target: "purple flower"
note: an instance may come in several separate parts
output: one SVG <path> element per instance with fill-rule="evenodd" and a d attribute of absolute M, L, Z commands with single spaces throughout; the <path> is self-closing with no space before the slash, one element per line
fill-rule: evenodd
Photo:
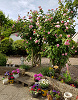
<path fill-rule="evenodd" d="M 35 85 L 33 85 L 33 88 L 35 88 Z"/>
<path fill-rule="evenodd" d="M 60 93 L 58 90 L 57 93 Z"/>
<path fill-rule="evenodd" d="M 53 90 L 53 92 L 56 92 L 56 90 Z"/>

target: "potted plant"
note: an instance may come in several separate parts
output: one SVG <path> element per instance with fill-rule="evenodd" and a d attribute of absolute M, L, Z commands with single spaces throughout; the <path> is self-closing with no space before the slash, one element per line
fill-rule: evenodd
<path fill-rule="evenodd" d="M 40 85 L 36 84 L 30 87 L 32 88 L 29 90 L 32 96 L 36 98 L 37 96 L 38 98 L 38 94 L 41 93 L 41 90 L 38 86 Z"/>
<path fill-rule="evenodd" d="M 7 77 L 11 74 L 10 73 L 8 70 L 5 74 L 5 78 L 9 78 Z"/>
<path fill-rule="evenodd" d="M 8 82 L 8 77 L 10 74 L 8 70 L 5 74 L 5 78 L 4 76 L 3 78 L 2 81 L 3 79 L 3 84 L 7 84 Z"/>
<path fill-rule="evenodd" d="M 14 83 L 14 78 L 12 73 L 10 73 L 9 78 L 8 76 L 9 82 L 10 84 Z"/>
<path fill-rule="evenodd" d="M 55 100 L 59 100 L 60 96 L 60 92 L 55 90 L 52 90 L 51 92 L 52 98 L 55 98 Z"/>
<path fill-rule="evenodd" d="M 34 77 L 35 84 L 39 84 L 38 81 L 39 83 L 39 79 L 40 81 L 43 76 L 40 72 L 39 74 L 35 74 Z"/>
<path fill-rule="evenodd" d="M 19 69 L 15 69 L 17 70 L 13 70 L 12 72 L 15 79 L 19 77 L 19 73 L 20 73 Z"/>
<path fill-rule="evenodd" d="M 39 81 L 40 87 L 41 85 L 42 96 L 47 96 L 48 89 L 49 85 L 49 81 L 46 79 L 42 79 Z"/>
<path fill-rule="evenodd" d="M 48 100 L 53 100 L 52 95 L 52 90 L 51 90 L 47 92 L 47 96 Z"/>

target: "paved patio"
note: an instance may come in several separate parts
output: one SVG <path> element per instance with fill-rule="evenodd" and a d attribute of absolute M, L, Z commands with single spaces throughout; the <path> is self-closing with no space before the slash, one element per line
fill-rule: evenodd
<path fill-rule="evenodd" d="M 45 97 L 40 96 L 37 98 L 32 98 L 31 94 L 30 96 L 29 88 L 27 87 L 22 86 L 22 84 L 17 84 L 17 83 L 5 85 L 2 84 L 2 77 L 0 74 L 0 100 L 47 100 L 47 98 Z"/>

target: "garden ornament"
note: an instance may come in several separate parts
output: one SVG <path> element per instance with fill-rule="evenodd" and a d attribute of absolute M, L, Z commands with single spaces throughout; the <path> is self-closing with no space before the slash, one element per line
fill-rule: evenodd
<path fill-rule="evenodd" d="M 73 95 L 69 92 L 65 92 L 64 95 L 65 100 L 70 100 L 72 96 Z"/>
<path fill-rule="evenodd" d="M 23 55 L 20 59 L 21 61 L 21 65 L 24 65 L 24 60 Z"/>

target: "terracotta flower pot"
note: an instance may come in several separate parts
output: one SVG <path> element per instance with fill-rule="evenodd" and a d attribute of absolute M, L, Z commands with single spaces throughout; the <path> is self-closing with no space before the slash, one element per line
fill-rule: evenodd
<path fill-rule="evenodd" d="M 53 100 L 52 96 L 51 95 L 47 95 L 48 100 Z"/>

